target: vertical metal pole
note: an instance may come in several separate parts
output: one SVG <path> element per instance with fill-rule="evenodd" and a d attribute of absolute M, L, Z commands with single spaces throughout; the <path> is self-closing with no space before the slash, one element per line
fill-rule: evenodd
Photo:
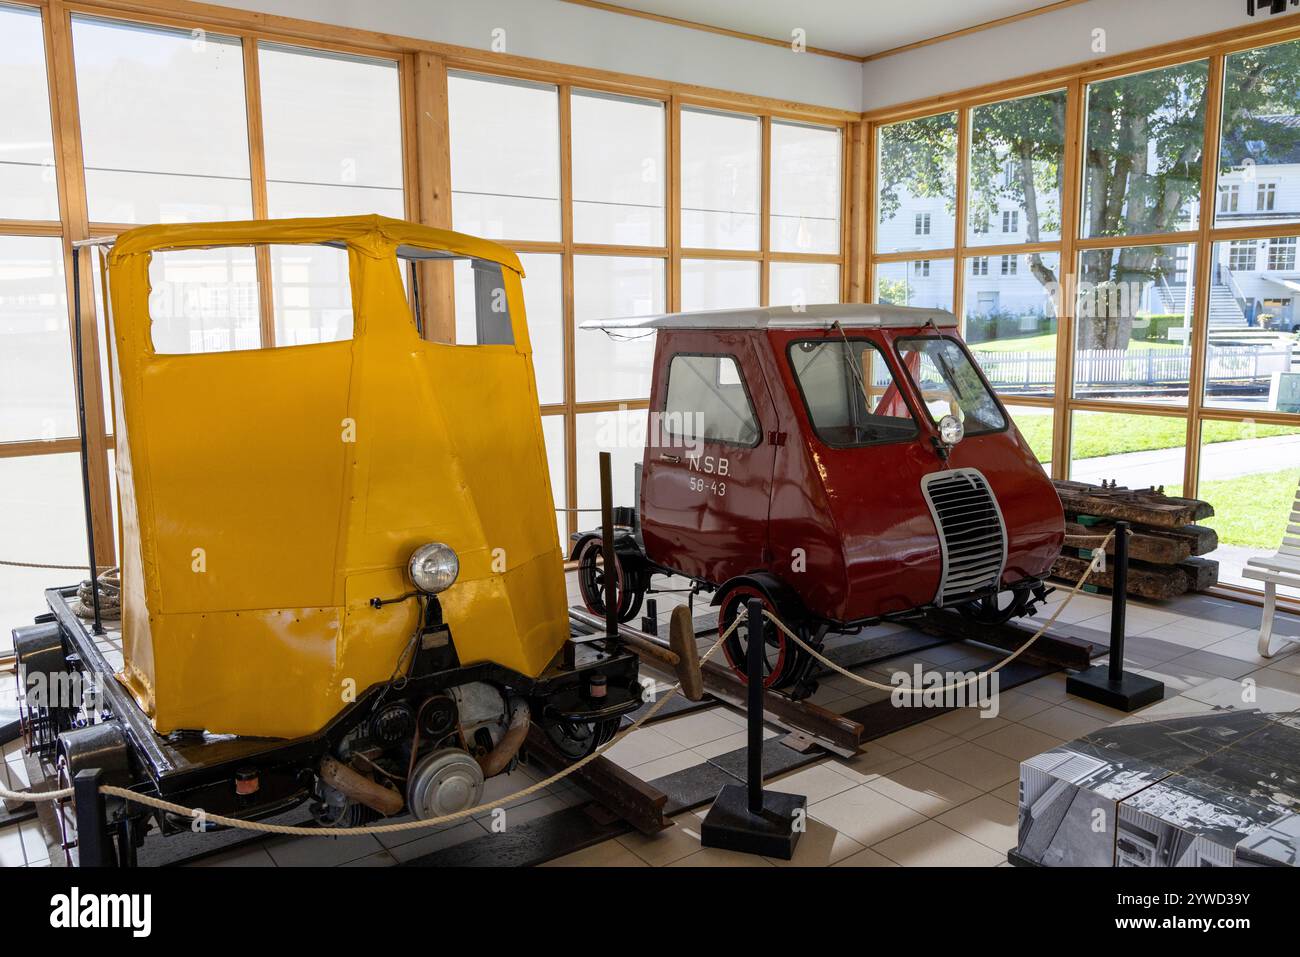
<path fill-rule="evenodd" d="M 748 804 L 751 814 L 760 814 L 763 809 L 762 749 L 763 745 L 763 674 L 765 622 L 763 616 L 763 604 L 760 599 L 752 598 L 747 602 L 748 632 L 747 665 L 747 728 L 748 732 L 747 761 Z"/>
<path fill-rule="evenodd" d="M 1115 547 L 1112 592 L 1112 607 L 1110 640 L 1109 679 L 1112 683 L 1120 683 L 1123 679 L 1126 604 L 1127 595 L 1128 551 L 1129 523 L 1125 521 L 1117 521 L 1115 527 Z"/>
<path fill-rule="evenodd" d="M 617 592 L 616 583 L 617 568 L 614 545 L 611 456 L 609 452 L 601 451 L 599 455 L 601 510 L 602 555 L 604 568 L 604 600 L 607 639 L 616 640 L 618 633 L 618 602 L 620 597 Z"/>
<path fill-rule="evenodd" d="M 93 634 L 100 635 L 105 633 L 102 623 L 100 601 L 97 584 L 97 562 L 93 522 L 88 456 L 88 438 L 85 395 L 80 274 L 81 249 L 75 246 L 72 251 L 73 309 L 76 384 L 80 441 L 80 452 L 83 493 L 93 611 Z"/>
<path fill-rule="evenodd" d="M 83 867 L 113 867 L 116 862 L 106 820 L 106 802 L 99 789 L 102 782 L 103 771 L 97 768 L 78 771 L 73 780 L 73 796 L 77 827 L 77 842 L 79 865 Z"/>

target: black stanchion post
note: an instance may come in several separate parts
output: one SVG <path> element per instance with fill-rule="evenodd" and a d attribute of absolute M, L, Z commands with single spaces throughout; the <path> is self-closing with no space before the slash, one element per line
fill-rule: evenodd
<path fill-rule="evenodd" d="M 616 642 L 618 635 L 618 604 L 622 597 L 616 588 L 617 568 L 614 541 L 611 456 L 609 452 L 599 452 L 599 471 L 601 502 L 601 519 L 603 577 L 604 581 L 603 598 L 605 606 L 605 635 L 607 640 Z"/>
<path fill-rule="evenodd" d="M 108 828 L 105 799 L 99 789 L 103 779 L 103 771 L 97 768 L 80 770 L 73 778 L 73 797 L 77 830 L 77 844 L 79 867 L 113 867 L 117 864 Z"/>
<path fill-rule="evenodd" d="M 1123 670 L 1126 621 L 1129 522 L 1120 521 L 1115 524 L 1115 539 L 1112 578 L 1112 600 L 1109 662 L 1107 666 L 1095 665 L 1067 679 L 1067 692 L 1129 713 L 1164 697 L 1164 684 L 1154 679 Z"/>
<path fill-rule="evenodd" d="M 771 625 L 765 620 L 763 602 L 752 598 L 747 604 L 747 683 L 747 781 L 745 787 L 738 784 L 724 785 L 701 826 L 701 845 L 790 860 L 803 829 L 807 802 L 804 796 L 764 790 L 762 780 L 763 720 L 765 633 Z"/>

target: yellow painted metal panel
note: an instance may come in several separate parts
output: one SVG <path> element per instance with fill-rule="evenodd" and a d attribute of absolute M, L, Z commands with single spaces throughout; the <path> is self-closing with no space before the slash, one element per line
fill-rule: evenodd
<path fill-rule="evenodd" d="M 372 608 L 370 598 L 394 598 L 410 590 L 404 567 L 413 549 L 429 541 L 445 541 L 461 557 L 460 579 L 439 597 L 462 663 L 492 661 L 534 677 L 552 661 L 568 636 L 566 598 L 517 261 L 511 252 L 485 240 L 376 217 L 143 227 L 121 235 L 108 259 L 114 322 L 123 534 L 124 667 L 120 677 L 162 733 L 181 728 L 289 738 L 318 730 L 355 695 L 390 677 L 417 624 L 415 602 Z M 354 335 L 350 341 L 264 350 L 179 356 L 154 354 L 149 332 L 149 260 L 156 250 L 231 245 L 323 242 L 347 246 L 352 280 Z M 515 345 L 455 346 L 423 341 L 413 326 L 395 254 L 405 244 L 502 263 Z"/>

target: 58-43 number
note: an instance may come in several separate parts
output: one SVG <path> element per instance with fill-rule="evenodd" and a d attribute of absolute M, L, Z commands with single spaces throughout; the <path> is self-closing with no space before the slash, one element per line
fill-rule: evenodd
<path fill-rule="evenodd" d="M 726 483 L 721 481 L 714 480 L 703 477 L 690 476 L 689 480 L 690 490 L 721 496 L 725 496 L 726 492 Z"/>

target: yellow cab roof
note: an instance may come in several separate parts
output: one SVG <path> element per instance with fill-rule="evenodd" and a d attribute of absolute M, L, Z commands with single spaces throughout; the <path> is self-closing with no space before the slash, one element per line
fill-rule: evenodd
<path fill-rule="evenodd" d="M 439 258 L 419 255 L 422 250 L 483 259 L 503 265 L 522 275 L 523 270 L 516 254 L 500 244 L 454 231 L 440 229 L 374 214 L 349 216 L 149 225 L 127 230 L 116 237 L 109 259 L 110 265 L 126 256 L 166 249 L 200 248 L 252 244 L 343 244 L 377 258 L 389 255 L 389 249 L 405 247 L 403 254 L 407 259 Z"/>

